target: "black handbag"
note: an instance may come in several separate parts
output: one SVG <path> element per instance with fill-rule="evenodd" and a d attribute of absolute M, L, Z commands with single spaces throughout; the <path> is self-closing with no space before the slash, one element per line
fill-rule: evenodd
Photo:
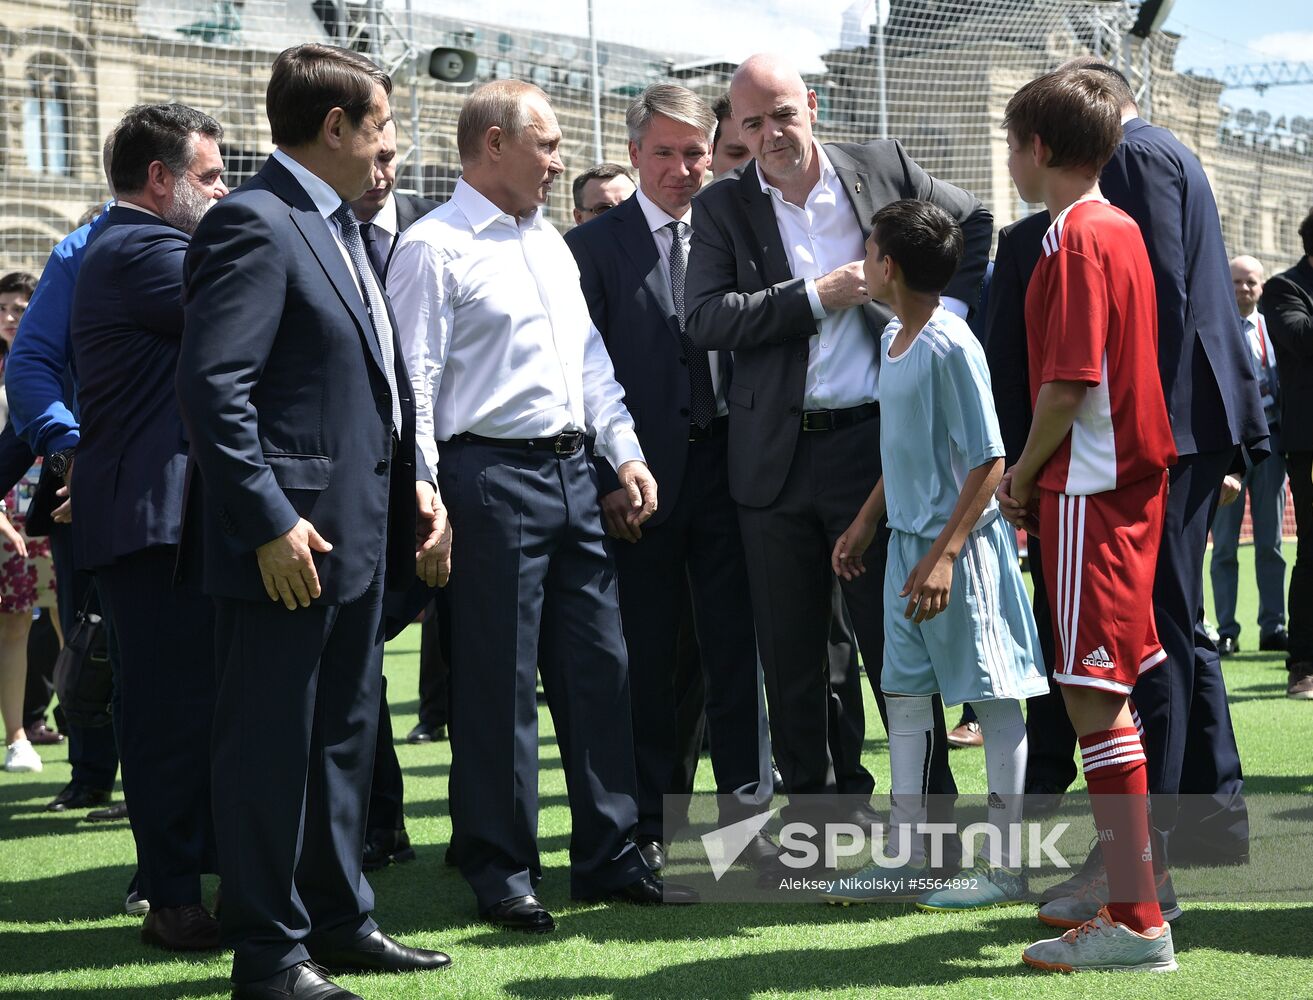
<path fill-rule="evenodd" d="M 111 703 L 113 684 L 105 627 L 94 589 L 87 597 L 57 657 L 54 670 L 55 686 L 64 715 L 74 725 L 89 728 L 108 726 L 112 723 Z"/>

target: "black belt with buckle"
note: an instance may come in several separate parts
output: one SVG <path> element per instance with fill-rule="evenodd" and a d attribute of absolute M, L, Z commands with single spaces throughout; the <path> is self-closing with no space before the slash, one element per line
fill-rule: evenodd
<path fill-rule="evenodd" d="M 879 402 L 869 402 L 845 409 L 806 411 L 802 413 L 801 426 L 802 431 L 831 431 L 851 426 L 879 415 Z"/>
<path fill-rule="evenodd" d="M 690 424 L 688 442 L 702 442 L 724 435 L 728 427 L 728 415 L 716 416 L 705 428 Z"/>
<path fill-rule="evenodd" d="M 507 439 L 486 437 L 468 432 L 462 433 L 455 436 L 457 440 L 488 446 L 517 450 L 546 451 L 564 457 L 573 455 L 582 449 L 586 440 L 586 433 L 581 430 L 563 432 L 555 436 L 526 439 Z"/>

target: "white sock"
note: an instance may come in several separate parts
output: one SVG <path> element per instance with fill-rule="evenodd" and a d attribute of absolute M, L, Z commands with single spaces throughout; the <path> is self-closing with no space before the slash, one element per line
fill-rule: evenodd
<path fill-rule="evenodd" d="M 986 762 L 987 781 L 990 792 L 990 820 L 1001 830 L 1002 851 L 988 850 L 990 864 L 1016 870 L 1020 868 L 1020 836 L 1015 843 L 1009 833 L 1021 823 L 1027 756 L 1027 738 L 1025 724 L 1019 701 L 1012 699 L 972 702 L 981 728 Z"/>
<path fill-rule="evenodd" d="M 888 697 L 886 701 L 891 773 L 891 804 L 888 835 L 888 854 L 896 857 L 901 849 L 909 852 L 909 864 L 920 867 L 925 861 L 923 837 L 914 833 L 917 824 L 927 822 L 926 800 L 930 762 L 934 739 L 931 697 Z"/>

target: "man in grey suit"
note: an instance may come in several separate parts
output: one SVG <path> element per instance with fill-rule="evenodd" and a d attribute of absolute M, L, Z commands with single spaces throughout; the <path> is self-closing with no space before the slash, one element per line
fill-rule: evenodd
<path fill-rule="evenodd" d="M 735 377 L 728 389 L 730 489 L 737 503 L 751 581 L 754 615 L 766 679 L 775 754 L 790 794 L 826 793 L 852 796 L 860 819 L 868 816 L 873 779 L 859 761 L 864 730 L 859 705 L 839 704 L 826 664 L 826 637 L 831 615 L 829 552 L 879 476 L 878 340 L 891 312 L 869 299 L 862 274 L 863 245 L 874 211 L 900 197 L 932 200 L 958 219 L 967 240 L 963 263 L 946 293 L 946 305 L 965 314 L 977 295 L 992 237 L 991 217 L 972 195 L 927 176 L 895 140 L 821 145 L 811 135 L 818 103 L 796 70 L 777 56 L 756 55 L 741 64 L 730 85 L 733 117 L 756 160 L 695 198 L 687 297 L 687 332 L 698 346 L 734 351 Z M 865 557 L 872 572 L 842 586 L 882 717 L 885 705 L 879 684 L 883 652 L 882 584 L 886 537 L 882 534 Z M 942 738 L 930 746 L 927 791 L 951 796 L 955 791 Z M 943 730 L 942 707 L 936 699 L 936 733 Z"/>

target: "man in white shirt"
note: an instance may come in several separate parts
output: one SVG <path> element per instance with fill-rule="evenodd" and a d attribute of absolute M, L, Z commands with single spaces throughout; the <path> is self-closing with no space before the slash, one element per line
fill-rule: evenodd
<path fill-rule="evenodd" d="M 1258 305 L 1263 288 L 1264 270 L 1260 260 L 1245 254 L 1230 261 L 1235 294 L 1272 441 L 1271 454 L 1258 464 L 1248 465 L 1242 476 L 1227 475 L 1222 488 L 1223 505 L 1219 505 L 1212 524 L 1213 548 L 1210 569 L 1221 656 L 1229 656 L 1240 650 L 1241 625 L 1236 621 L 1238 570 L 1237 547 L 1248 493 L 1253 533 L 1255 571 L 1259 600 L 1259 650 L 1284 651 L 1287 646 L 1285 603 L 1285 562 L 1282 552 L 1282 526 L 1286 501 L 1286 469 L 1280 446 L 1280 394 L 1274 348 Z"/>
<path fill-rule="evenodd" d="M 417 434 L 453 526 L 451 769 L 452 855 L 475 893 L 481 915 L 497 925 L 536 932 L 553 930 L 553 918 L 538 900 L 536 675 L 540 672 L 572 797 L 571 892 L 575 898 L 620 898 L 639 903 L 662 903 L 664 891 L 629 838 L 637 819 L 626 653 L 619 620 L 614 566 L 605 547 L 596 476 L 583 446 L 590 432 L 628 499 L 621 518 L 635 530 L 657 510 L 657 492 L 602 340 L 591 322 L 573 257 L 540 210 L 562 168 L 559 126 L 544 93 L 532 85 L 508 79 L 483 85 L 465 101 L 456 129 L 463 174 L 449 202 L 405 233 L 392 264 L 389 288 L 415 389 Z"/>

